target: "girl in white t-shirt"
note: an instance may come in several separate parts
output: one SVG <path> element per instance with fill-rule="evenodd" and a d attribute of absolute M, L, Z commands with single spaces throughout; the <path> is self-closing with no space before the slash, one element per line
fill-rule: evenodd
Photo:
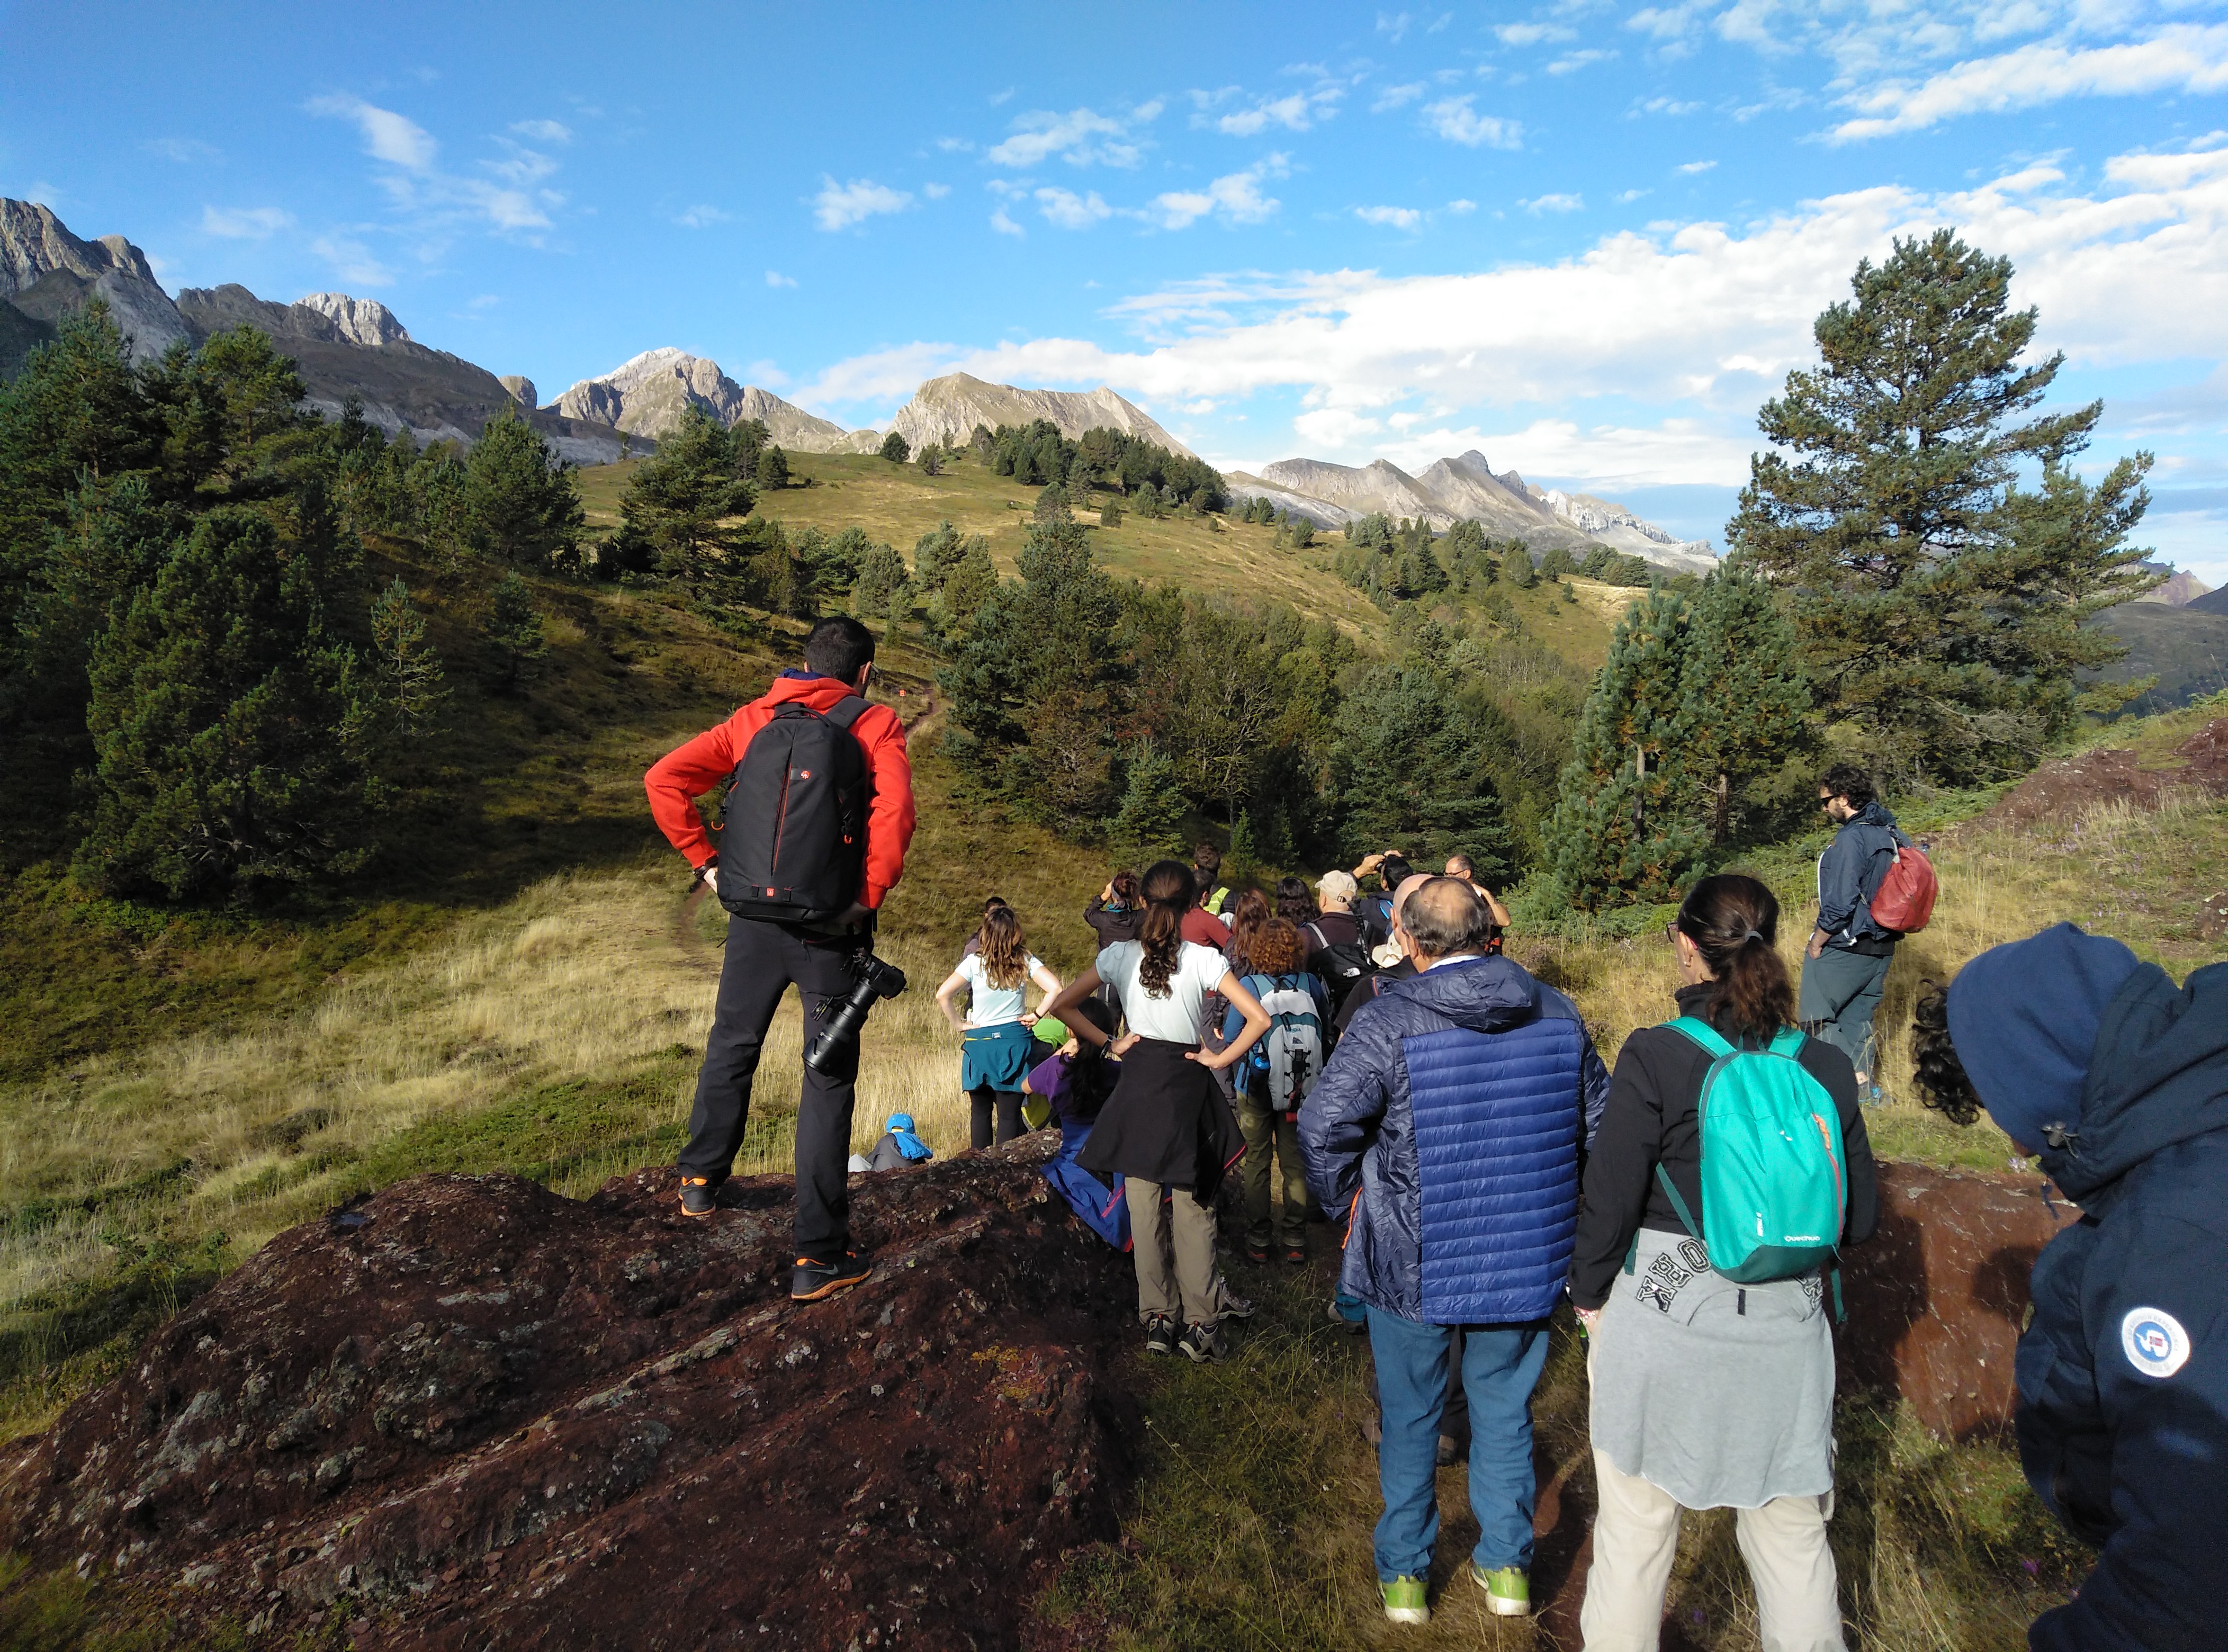
<path fill-rule="evenodd" d="M 1032 1065 L 1032 1027 L 1062 987 L 1059 978 L 1028 951 L 1018 919 L 1011 908 L 1001 903 L 988 908 L 976 937 L 980 948 L 967 953 L 936 992 L 936 1003 L 963 1036 L 961 1086 L 972 1103 L 970 1146 L 982 1149 L 1020 1135 L 1022 1083 Z M 1034 982 L 1043 1001 L 1034 1016 L 1026 1012 L 1027 989 Z M 963 1020 L 952 1001 L 963 988 L 970 992 L 969 1010 Z"/>
<path fill-rule="evenodd" d="M 1122 1061 L 1121 1075 L 1076 1163 L 1104 1177 L 1122 1176 L 1131 1220 L 1140 1312 L 1149 1352 L 1179 1349 L 1197 1361 L 1226 1357 L 1220 1320 L 1252 1311 L 1226 1292 L 1215 1269 L 1213 1194 L 1224 1173 L 1245 1151 L 1235 1118 L 1213 1073 L 1241 1060 L 1270 1024 L 1260 1005 L 1218 950 L 1182 941 L 1181 924 L 1195 895 L 1192 871 L 1181 861 L 1163 861 L 1149 868 L 1141 885 L 1147 907 L 1135 940 L 1113 943 L 1048 1005 L 1080 1041 L 1096 1047 L 1110 1043 L 1105 1031 L 1080 1013 L 1081 1002 L 1104 983 L 1118 991 L 1130 1032 L 1111 1047 Z M 1241 1028 L 1225 1047 L 1210 1054 L 1200 1048 L 1207 996 L 1218 993 L 1243 1017 Z"/>

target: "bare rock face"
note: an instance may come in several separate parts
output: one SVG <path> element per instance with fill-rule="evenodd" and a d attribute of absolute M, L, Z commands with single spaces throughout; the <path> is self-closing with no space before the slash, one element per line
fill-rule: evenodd
<path fill-rule="evenodd" d="M 909 402 L 894 416 L 890 427 L 903 434 L 912 449 L 943 440 L 947 434 L 964 445 L 978 424 L 995 431 L 1001 425 L 1021 426 L 1043 418 L 1056 426 L 1072 439 L 1095 427 L 1111 428 L 1135 436 L 1181 455 L 1191 451 L 1142 409 L 1104 386 L 1085 394 L 1031 389 L 989 383 L 965 374 L 953 374 L 923 382 Z"/>
<path fill-rule="evenodd" d="M 118 329 L 130 338 L 132 360 L 144 362 L 159 357 L 171 343 L 190 337 L 190 330 L 138 248 L 119 234 L 86 242 L 71 233 L 46 205 L 10 199 L 0 199 L 0 298 L 32 321 L 54 326 L 96 298 L 105 300 Z"/>
<path fill-rule="evenodd" d="M 603 376 L 577 381 L 557 400 L 556 411 L 569 419 L 655 439 L 671 433 L 695 407 L 729 426 L 752 418 L 764 423 L 776 445 L 801 451 L 841 451 L 846 438 L 842 429 L 760 388 L 735 383 L 715 362 L 669 347 L 643 352 Z"/>
<path fill-rule="evenodd" d="M 335 292 L 317 292 L 295 301 L 295 308 L 320 314 L 331 323 L 335 335 L 346 342 L 367 348 L 379 348 L 397 343 L 414 342 L 401 323 L 383 304 Z"/>
<path fill-rule="evenodd" d="M 984 1648 L 1016 1643 L 1025 1604 L 1066 1549 L 1109 1533 L 1124 1409 L 1104 1375 L 1130 1298 L 1126 1265 L 1050 1199 L 1027 1143 L 1005 1150 L 855 1182 L 854 1232 L 878 1262 L 868 1283 L 817 1304 L 788 1302 L 791 1186 L 784 1177 L 729 1184 L 712 1220 L 681 1218 L 669 1171 L 623 1176 L 583 1203 L 514 1177 L 421 1176 L 283 1236 L 155 1336 L 129 1373 L 70 1409 L 51 1434 L 0 1450 L 0 1541 L 48 1567 L 106 1568 L 195 1635 L 221 1621 L 291 1634 L 340 1604 L 357 1618 L 357 1648 L 702 1646 Z"/>
<path fill-rule="evenodd" d="M 538 406 L 536 390 L 534 381 L 522 375 L 507 375 L 499 376 L 498 381 L 522 409 L 532 409 Z"/>
<path fill-rule="evenodd" d="M 1880 1226 L 1873 1239 L 1847 1252 L 1842 1266 L 1847 1321 L 1838 1337 L 1841 1369 L 1847 1385 L 1890 1392 L 1908 1401 L 1923 1424 L 1944 1437 L 1960 1440 L 2008 1433 L 2016 1401 L 2013 1359 L 2028 1303 L 2030 1274 L 2044 1245 L 2081 1214 L 2036 1175 L 1941 1170 L 1884 1161 L 1879 1165 Z"/>

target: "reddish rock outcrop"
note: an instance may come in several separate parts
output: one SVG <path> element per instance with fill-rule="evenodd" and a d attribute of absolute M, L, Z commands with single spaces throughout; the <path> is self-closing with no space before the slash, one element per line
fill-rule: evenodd
<path fill-rule="evenodd" d="M 1847 1320 L 1839 1336 L 1840 1367 L 1845 1386 L 1873 1388 L 1902 1396 L 1925 1425 L 1947 1438 L 1963 1439 L 2008 1431 L 2014 1405 L 2014 1354 L 2028 1305 L 2031 1269 L 2044 1244 L 2080 1214 L 2039 1175 L 1936 1170 L 1905 1162 L 1879 1163 L 1880 1222 L 1875 1239 L 1847 1252 L 1842 1265 Z"/>
<path fill-rule="evenodd" d="M 730 1184 L 709 1221 L 678 1217 L 669 1171 L 621 1177 L 581 1203 L 515 1177 L 422 1176 L 278 1239 L 153 1338 L 131 1371 L 71 1408 L 49 1435 L 0 1450 L 0 1547 L 26 1549 L 40 1566 L 107 1569 L 189 1630 L 221 1620 L 294 1628 L 339 1609 L 363 1648 L 861 1647 L 987 1648 L 1018 1642 L 1030 1598 L 1065 1550 L 1111 1532 L 1126 1410 L 1104 1378 L 1131 1297 L 1126 1263 L 1049 1201 L 1028 1143 L 1012 1149 L 855 1183 L 855 1232 L 878 1258 L 869 1283 L 816 1305 L 789 1303 L 791 1189 L 785 1178 Z"/>
<path fill-rule="evenodd" d="M 2004 794 L 1978 821 L 1988 826 L 2071 825 L 2088 806 L 2123 799 L 2140 808 L 2156 809 L 2169 789 L 2185 788 L 2217 795 L 2228 792 L 2228 718 L 2218 719 L 2176 747 L 2171 765 L 2148 767 L 2129 748 L 2099 748 L 2076 758 L 2046 763 Z"/>

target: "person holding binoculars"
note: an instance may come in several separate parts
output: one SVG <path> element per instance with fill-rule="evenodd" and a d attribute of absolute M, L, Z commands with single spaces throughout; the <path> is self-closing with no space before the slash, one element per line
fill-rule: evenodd
<path fill-rule="evenodd" d="M 893 710 L 864 699 L 874 672 L 874 635 L 856 619 L 839 615 L 818 621 L 805 640 L 803 668 L 783 671 L 765 694 L 657 761 L 644 779 L 657 825 L 731 913 L 716 1007 L 679 1169 L 682 1213 L 709 1218 L 744 1136 L 753 1077 L 776 1008 L 793 983 L 803 996 L 806 1049 L 797 1127 L 794 1301 L 816 1300 L 865 1280 L 873 1265 L 849 1247 L 847 1175 L 861 1026 L 874 1002 L 904 990 L 903 973 L 872 955 L 874 912 L 900 879 L 916 817 L 904 731 Z M 694 800 L 727 784 L 723 823 L 715 848 Z"/>

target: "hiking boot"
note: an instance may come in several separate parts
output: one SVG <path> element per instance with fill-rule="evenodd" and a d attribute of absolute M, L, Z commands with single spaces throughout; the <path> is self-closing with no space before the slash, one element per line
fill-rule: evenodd
<path fill-rule="evenodd" d="M 1219 1362 L 1228 1358 L 1231 1350 L 1218 1322 L 1203 1324 L 1188 1325 L 1176 1347 L 1194 1362 Z"/>
<path fill-rule="evenodd" d="M 1392 1623 L 1419 1624 L 1427 1623 L 1430 1617 L 1425 1579 L 1412 1576 L 1402 1576 L 1388 1581 L 1380 1581 L 1380 1586 L 1386 1618 Z"/>
<path fill-rule="evenodd" d="M 1286 1265 L 1293 1266 L 1304 1266 L 1308 1259 L 1307 1252 L 1303 1244 L 1287 1244 L 1284 1249 L 1283 1258 Z"/>
<path fill-rule="evenodd" d="M 1265 1265 L 1270 1259 L 1269 1248 L 1266 1243 L 1256 1243 L 1249 1239 L 1244 1245 L 1244 1254 L 1249 1262 L 1257 1265 Z"/>
<path fill-rule="evenodd" d="M 681 1178 L 680 1200 L 682 1215 L 691 1218 L 708 1218 L 715 1209 L 713 1186 L 709 1178 L 683 1175 Z"/>
<path fill-rule="evenodd" d="M 1178 1334 L 1175 1316 L 1168 1314 L 1154 1314 L 1146 1322 L 1146 1348 L 1149 1353 L 1165 1355 L 1175 1351 Z"/>
<path fill-rule="evenodd" d="M 823 1262 L 807 1257 L 797 1258 L 793 1275 L 791 1298 L 794 1302 L 817 1301 L 865 1281 L 872 1273 L 873 1261 L 855 1252 L 848 1252 L 841 1261 Z"/>
<path fill-rule="evenodd" d="M 1529 1616 L 1530 1607 L 1527 1573 L 1524 1568 L 1514 1566 L 1489 1570 L 1474 1562 L 1469 1566 L 1471 1575 L 1486 1592 L 1490 1610 L 1496 1615 L 1515 1617 Z"/>
<path fill-rule="evenodd" d="M 1217 1314 L 1217 1323 L 1235 1320 L 1241 1322 L 1250 1320 L 1257 1311 L 1256 1303 L 1225 1290 Z"/>

